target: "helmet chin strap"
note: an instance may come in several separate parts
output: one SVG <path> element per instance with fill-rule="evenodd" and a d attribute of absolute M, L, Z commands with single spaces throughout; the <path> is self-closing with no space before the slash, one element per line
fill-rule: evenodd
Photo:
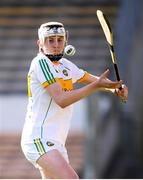
<path fill-rule="evenodd" d="M 52 61 L 58 61 L 63 57 L 63 53 L 56 55 L 46 54 L 47 57 Z"/>

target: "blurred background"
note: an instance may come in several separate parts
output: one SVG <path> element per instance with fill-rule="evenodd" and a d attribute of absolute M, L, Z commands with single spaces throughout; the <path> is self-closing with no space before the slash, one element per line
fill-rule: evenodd
<path fill-rule="evenodd" d="M 71 129 L 66 144 L 69 154 L 70 162 L 81 178 L 93 179 L 96 178 L 106 179 L 110 178 L 119 179 L 125 178 L 134 179 L 139 178 L 143 179 L 143 119 L 143 85 L 142 81 L 143 75 L 143 13 L 142 9 L 143 5 L 143 0 L 59 0 L 26 0 L 22 1 L 16 0 L 0 0 L 0 178 L 6 179 L 7 178 L 15 179 L 30 178 L 28 179 L 40 178 L 40 174 L 25 158 L 21 150 L 20 143 L 20 138 L 25 116 L 27 103 L 27 74 L 31 60 L 37 54 L 38 50 L 36 42 L 37 40 L 37 29 L 43 23 L 50 21 L 59 21 L 64 23 L 66 29 L 69 30 L 69 44 L 74 45 L 77 51 L 75 56 L 69 59 L 80 67 L 93 74 L 100 75 L 105 69 L 110 68 L 110 78 L 114 80 L 116 79 L 107 44 L 102 30 L 96 16 L 96 10 L 100 9 L 106 14 L 110 21 L 114 32 L 114 41 L 121 77 L 129 89 L 129 101 L 125 104 L 121 103 L 118 98 L 109 93 L 98 92 L 75 104 L 75 112 L 73 116 Z"/>

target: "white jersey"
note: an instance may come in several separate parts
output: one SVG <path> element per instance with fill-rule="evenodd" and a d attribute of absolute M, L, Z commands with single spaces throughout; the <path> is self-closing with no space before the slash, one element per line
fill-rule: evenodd
<path fill-rule="evenodd" d="M 48 59 L 43 53 L 39 53 L 32 61 L 28 75 L 28 92 L 29 100 L 27 110 L 26 118 L 22 134 L 22 143 L 33 142 L 33 140 L 39 138 L 48 139 L 60 142 L 61 144 L 65 144 L 65 140 L 66 140 L 70 125 L 70 121 L 72 113 L 72 105 L 65 108 L 61 108 L 60 106 L 56 104 L 54 100 L 49 94 L 45 88 L 59 80 L 61 86 L 63 90 L 68 91 L 73 90 L 73 83 L 77 82 L 81 82 L 88 77 L 88 73 L 78 68 L 76 65 L 64 58 L 60 59 L 56 65 Z"/>

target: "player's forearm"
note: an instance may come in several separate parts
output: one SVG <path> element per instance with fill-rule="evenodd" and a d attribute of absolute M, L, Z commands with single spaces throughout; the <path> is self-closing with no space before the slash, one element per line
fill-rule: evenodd
<path fill-rule="evenodd" d="M 84 98 L 91 94 L 95 91 L 99 89 L 94 86 L 96 85 L 91 84 L 86 86 L 85 86 L 79 89 L 74 90 L 69 92 L 64 92 L 63 95 L 62 99 L 63 103 L 64 108 L 65 107 L 70 105 L 82 99 L 83 98 Z"/>
<path fill-rule="evenodd" d="M 98 80 L 100 78 L 97 76 L 95 76 L 91 74 L 89 74 L 89 77 L 81 83 L 85 84 L 89 84 Z"/>
<path fill-rule="evenodd" d="M 64 91 L 60 89 L 59 90 L 59 86 L 56 87 L 56 91 L 58 91 L 53 93 L 56 94 L 56 96 L 53 96 L 53 97 L 55 101 L 60 107 L 64 108 L 72 104 L 89 95 L 95 91 L 98 90 L 98 83 L 94 82 L 95 83 L 92 83 L 79 89 L 74 90 L 70 91 Z M 49 93 L 52 95 L 53 92 Z"/>
<path fill-rule="evenodd" d="M 88 79 L 82 83 L 89 84 L 98 80 L 99 78 L 99 76 L 95 76 L 91 74 L 90 74 Z M 114 94 L 115 93 L 115 89 L 105 88 L 100 88 L 101 91 L 109 92 Z"/>
<path fill-rule="evenodd" d="M 67 92 L 63 91 L 59 83 L 60 82 L 57 82 L 53 84 L 46 88 L 51 96 L 55 101 L 57 104 L 63 108 L 72 104 L 89 95 L 97 90 L 101 89 L 102 88 L 109 88 L 113 89 L 118 88 L 121 86 L 122 82 L 123 81 L 119 81 L 113 82 L 107 79 L 107 76 L 109 72 L 109 70 L 107 70 L 103 73 L 102 73 L 99 79 L 87 85 L 82 88 L 75 90 L 69 91 Z"/>

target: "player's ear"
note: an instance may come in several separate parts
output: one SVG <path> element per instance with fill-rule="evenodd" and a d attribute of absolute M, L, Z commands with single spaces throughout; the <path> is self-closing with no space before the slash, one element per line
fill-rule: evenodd
<path fill-rule="evenodd" d="M 39 51 L 43 50 L 42 49 L 42 45 L 40 41 L 41 40 L 37 40 L 37 44 L 39 48 Z"/>
<path fill-rule="evenodd" d="M 37 45 L 40 46 L 40 40 L 37 40 Z"/>

